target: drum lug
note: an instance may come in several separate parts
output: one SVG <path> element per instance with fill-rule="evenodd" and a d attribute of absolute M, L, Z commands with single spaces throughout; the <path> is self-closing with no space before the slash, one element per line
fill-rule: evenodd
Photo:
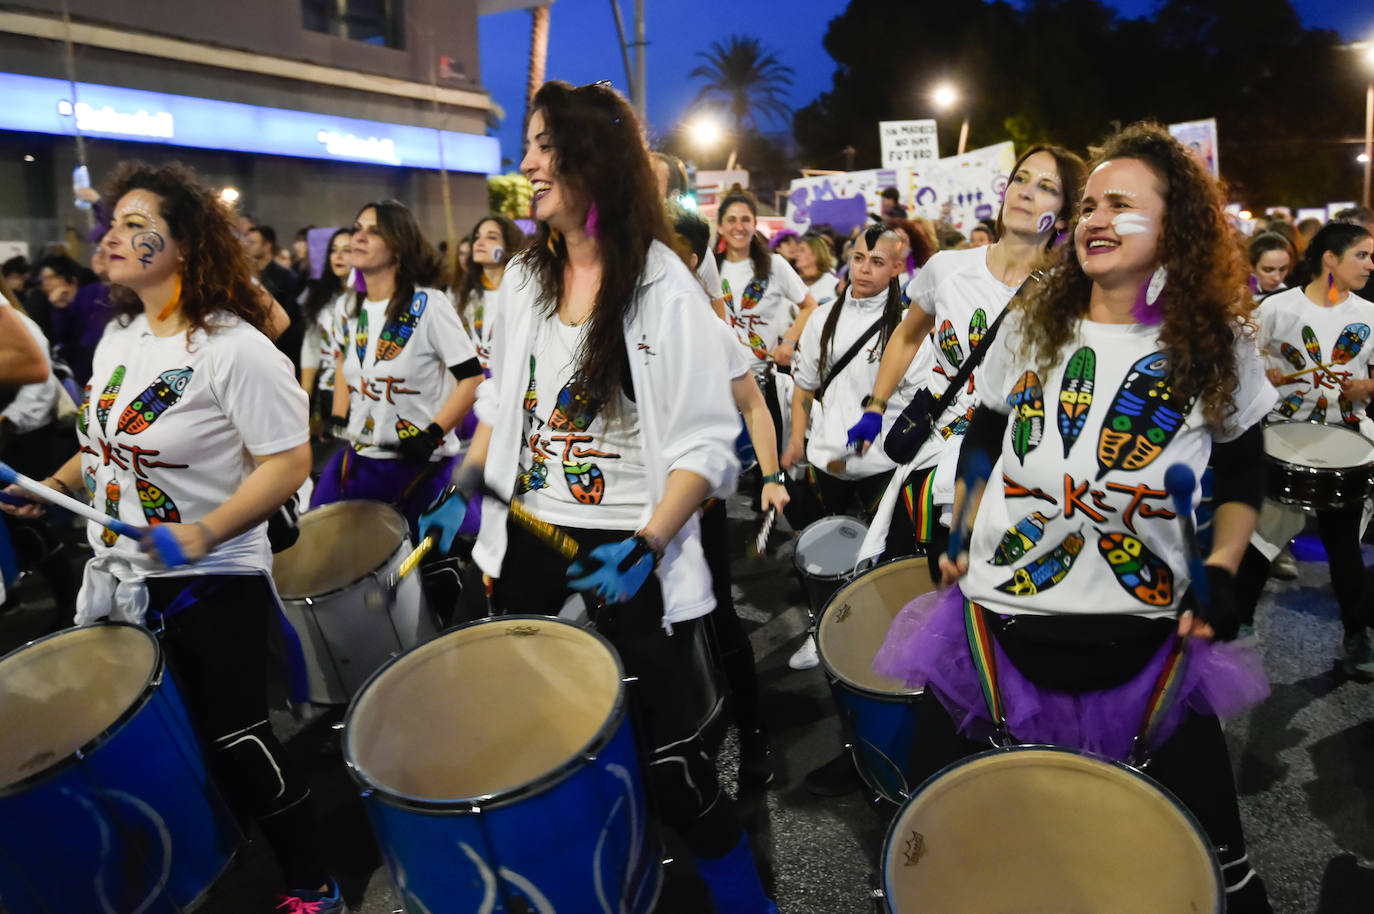
<path fill-rule="evenodd" d="M 635 676 L 625 676 L 627 677 L 622 677 L 621 682 L 624 684 L 633 684 L 639 682 L 639 677 Z"/>

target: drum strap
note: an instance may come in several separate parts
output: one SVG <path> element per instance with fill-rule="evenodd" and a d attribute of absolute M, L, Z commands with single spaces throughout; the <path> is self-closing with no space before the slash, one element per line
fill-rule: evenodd
<path fill-rule="evenodd" d="M 1187 665 L 1186 639 L 1175 636 L 1174 643 L 1151 692 L 1139 731 L 1133 742 L 1129 760 L 1132 765 L 1142 767 L 1148 759 L 1148 754 L 1155 746 L 1156 737 L 1163 722 L 1179 697 Z"/>
<path fill-rule="evenodd" d="M 993 638 L 988 628 L 982 607 L 965 597 L 964 604 L 965 629 L 973 662 L 990 715 L 997 732 L 997 741 L 1000 746 L 1006 744 L 1006 717 L 997 678 L 996 661 L 993 646 Z"/>

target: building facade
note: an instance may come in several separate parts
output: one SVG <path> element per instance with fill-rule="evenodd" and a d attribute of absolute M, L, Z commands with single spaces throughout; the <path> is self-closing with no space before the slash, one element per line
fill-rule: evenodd
<path fill-rule="evenodd" d="M 501 113 L 481 85 L 477 33 L 478 0 L 79 0 L 66 0 L 71 22 L 63 19 L 54 0 L 2 0 L 0 12 L 0 241 L 26 241 L 35 252 L 49 242 L 84 236 L 88 217 L 74 205 L 72 183 L 80 135 L 92 184 L 97 185 L 123 159 L 179 160 L 195 168 L 208 185 L 237 190 L 239 210 L 275 228 L 283 243 L 304 225 L 347 225 L 366 201 L 395 197 L 412 207 L 434 242 L 469 228 L 487 208 L 485 176 L 500 169 L 499 143 L 485 131 Z M 444 207 L 443 176 L 447 176 L 451 206 Z"/>

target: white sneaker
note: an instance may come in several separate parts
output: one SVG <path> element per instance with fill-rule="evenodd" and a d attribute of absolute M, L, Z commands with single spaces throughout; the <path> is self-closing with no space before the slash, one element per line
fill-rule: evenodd
<path fill-rule="evenodd" d="M 818 651 L 815 639 L 812 635 L 808 634 L 803 643 L 789 659 L 788 666 L 794 670 L 807 670 L 815 668 L 819 665 Z"/>
<path fill-rule="evenodd" d="M 1270 566 L 1270 575 L 1281 580 L 1295 580 L 1298 576 L 1298 568 L 1295 558 L 1287 546 L 1275 557 Z"/>

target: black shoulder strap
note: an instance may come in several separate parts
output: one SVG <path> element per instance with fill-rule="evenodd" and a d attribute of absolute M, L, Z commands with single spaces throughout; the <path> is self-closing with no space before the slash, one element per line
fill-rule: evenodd
<path fill-rule="evenodd" d="M 831 368 L 828 375 L 821 383 L 815 394 L 815 400 L 823 402 L 823 397 L 830 384 L 855 356 L 858 352 L 881 328 L 886 316 L 882 314 L 841 356 Z"/>
<path fill-rule="evenodd" d="M 937 422 L 964 386 L 975 369 L 989 349 L 1004 318 L 1015 301 L 1027 290 L 1031 283 L 1039 280 L 1041 274 L 1033 272 L 1020 286 L 982 337 L 979 343 L 962 364 L 944 392 L 932 409 L 930 419 L 932 423 Z"/>

